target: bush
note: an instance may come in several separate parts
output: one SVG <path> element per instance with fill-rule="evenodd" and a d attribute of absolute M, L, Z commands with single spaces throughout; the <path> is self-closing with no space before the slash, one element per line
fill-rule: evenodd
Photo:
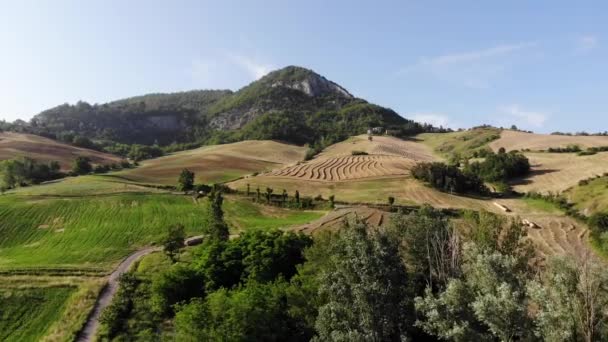
<path fill-rule="evenodd" d="M 465 172 L 476 175 L 485 181 L 492 182 L 505 182 L 510 179 L 527 175 L 530 171 L 530 166 L 528 158 L 516 151 L 512 151 L 508 153 L 489 153 L 483 162 L 475 162 L 470 164 L 465 168 Z"/>
<path fill-rule="evenodd" d="M 481 180 L 474 174 L 468 173 L 463 173 L 458 167 L 449 165 L 439 162 L 431 163 L 420 163 L 414 166 L 411 171 L 414 178 L 424 181 L 433 187 L 441 191 L 453 193 L 465 193 L 488 194 L 489 190 L 485 186 Z"/>
<path fill-rule="evenodd" d="M 364 155 L 368 155 L 368 153 L 364 151 L 359 151 L 353 150 L 355 151 L 351 151 L 351 155 L 353 156 Z"/>

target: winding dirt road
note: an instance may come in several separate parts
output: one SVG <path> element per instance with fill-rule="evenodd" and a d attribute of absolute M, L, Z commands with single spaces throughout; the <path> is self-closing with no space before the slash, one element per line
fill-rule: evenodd
<path fill-rule="evenodd" d="M 93 341 L 99 326 L 99 319 L 103 311 L 112 301 L 118 289 L 120 276 L 128 271 L 135 262 L 144 256 L 154 252 L 161 251 L 162 247 L 149 247 L 133 253 L 123 260 L 113 272 L 109 276 L 107 285 L 104 288 L 100 294 L 83 328 L 77 336 L 76 341 L 81 342 L 86 342 Z M 202 240 L 203 236 L 195 236 L 185 240 L 185 247 L 193 246 L 200 243 Z"/>

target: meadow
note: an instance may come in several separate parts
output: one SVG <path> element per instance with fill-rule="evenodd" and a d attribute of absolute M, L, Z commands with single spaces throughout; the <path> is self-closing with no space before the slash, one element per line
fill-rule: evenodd
<path fill-rule="evenodd" d="M 2 303 L 0 310 L 0 341 L 13 341 L 17 342 L 26 341 L 38 341 L 47 333 L 53 322 L 59 319 L 67 302 L 69 297 L 76 291 L 76 287 L 64 286 L 58 287 L 29 288 L 23 289 L 0 289 L 0 299 Z"/>

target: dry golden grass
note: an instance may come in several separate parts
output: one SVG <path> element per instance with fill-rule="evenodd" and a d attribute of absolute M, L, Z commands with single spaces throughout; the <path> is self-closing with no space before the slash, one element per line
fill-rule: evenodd
<path fill-rule="evenodd" d="M 408 176 L 393 176 L 332 182 L 311 180 L 293 177 L 276 177 L 263 175 L 236 181 L 228 184 L 233 188 L 244 191 L 248 182 L 253 190 L 259 186 L 262 191 L 268 187 L 273 188 L 275 192 L 280 192 L 284 189 L 293 194 L 297 189 L 302 196 L 309 196 L 313 197 L 319 195 L 327 199 L 330 195 L 334 195 L 336 200 L 353 203 L 387 203 L 389 195 L 395 197 L 396 204 L 407 205 L 427 204 L 440 208 L 460 208 L 483 209 L 497 211 L 491 201 L 448 194 L 433 189 Z"/>
<path fill-rule="evenodd" d="M 529 158 L 532 168 L 532 172 L 528 177 L 513 182 L 515 190 L 522 192 L 527 192 L 534 191 L 543 193 L 552 192 L 560 192 L 576 185 L 581 180 L 608 172 L 608 153 L 604 152 L 588 156 L 581 156 L 571 153 L 524 153 Z"/>
<path fill-rule="evenodd" d="M 490 147 L 496 151 L 503 146 L 507 151 L 516 150 L 529 149 L 533 151 L 545 150 L 551 147 L 565 147 L 569 145 L 578 145 L 583 149 L 589 147 L 608 146 L 608 136 L 572 136 L 552 135 L 528 133 L 518 131 L 506 130 L 502 130 L 500 139 L 494 141 L 490 143 Z"/>
<path fill-rule="evenodd" d="M 88 149 L 81 148 L 58 142 L 54 140 L 35 135 L 10 132 L 2 132 L 0 135 L 0 160 L 10 159 L 21 156 L 28 157 L 43 162 L 58 161 L 64 171 L 70 170 L 74 159 L 79 156 L 84 156 L 90 158 L 93 164 L 106 164 L 119 163 L 122 159 L 117 156 Z"/>
<path fill-rule="evenodd" d="M 427 146 L 415 141 L 405 140 L 388 136 L 374 136 L 372 141 L 369 141 L 367 135 L 358 135 L 341 142 L 330 146 L 323 151 L 317 158 L 318 159 L 347 156 L 351 155 L 352 151 L 360 151 L 376 155 L 386 155 L 403 157 L 417 161 L 431 161 L 435 160 L 432 150 Z"/>
<path fill-rule="evenodd" d="M 374 136 L 371 142 L 366 135 L 360 135 L 330 146 L 311 161 L 268 172 L 265 176 L 288 178 L 294 178 L 294 180 L 310 180 L 334 182 L 391 176 L 407 175 L 412 166 L 418 162 L 435 160 L 430 149 L 426 146 L 419 143 L 386 136 Z M 369 155 L 352 155 L 353 151 L 365 152 Z"/>
<path fill-rule="evenodd" d="M 310 223 L 294 227 L 289 229 L 298 232 L 302 232 L 308 234 L 313 234 L 319 231 L 328 229 L 332 230 L 336 230 L 342 227 L 345 220 L 351 220 L 357 218 L 374 227 L 380 227 L 388 225 L 390 221 L 390 213 L 377 209 L 361 206 L 350 206 L 337 209 L 320 218 Z"/>
<path fill-rule="evenodd" d="M 160 184 L 175 184 L 182 169 L 187 168 L 196 173 L 196 183 L 212 183 L 229 181 L 255 172 L 262 172 L 298 162 L 304 158 L 306 148 L 272 141 L 244 141 L 236 143 L 201 147 L 197 149 L 180 152 L 143 162 L 141 166 L 134 169 L 122 171 L 117 174 L 131 181 Z"/>

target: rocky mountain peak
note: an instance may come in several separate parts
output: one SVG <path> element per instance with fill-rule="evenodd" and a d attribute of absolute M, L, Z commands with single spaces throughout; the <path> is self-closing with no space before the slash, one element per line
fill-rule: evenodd
<path fill-rule="evenodd" d="M 288 66 L 288 67 L 272 72 L 263 78 L 266 78 L 262 80 L 269 83 L 271 87 L 285 87 L 303 92 L 307 95 L 313 97 L 322 96 L 328 94 L 333 94 L 345 97 L 350 99 L 354 97 L 346 89 L 309 69 L 295 66 Z"/>

